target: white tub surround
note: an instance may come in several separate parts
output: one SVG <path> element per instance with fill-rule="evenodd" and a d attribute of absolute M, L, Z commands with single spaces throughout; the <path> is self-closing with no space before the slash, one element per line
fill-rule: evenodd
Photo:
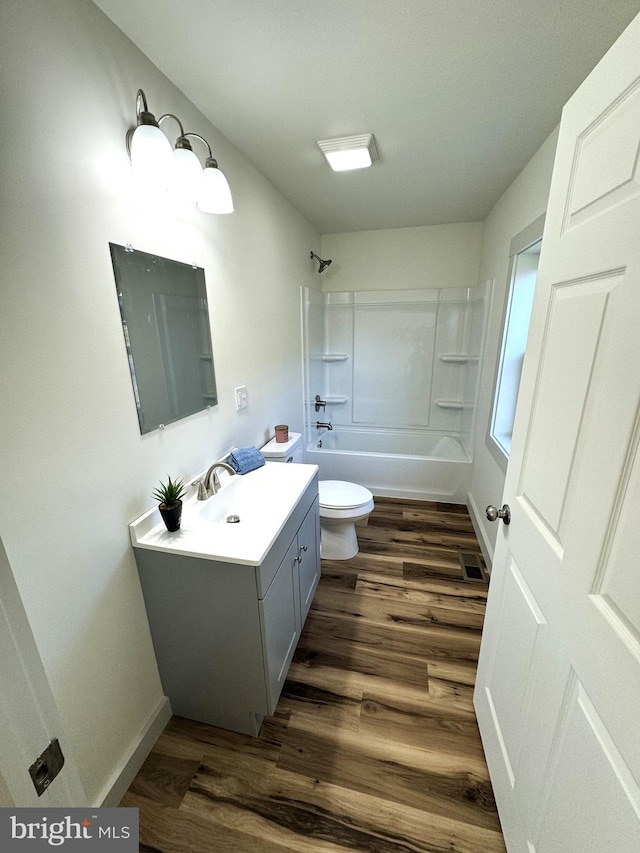
<path fill-rule="evenodd" d="M 472 446 L 479 379 L 484 349 L 486 320 L 491 288 L 488 284 L 473 288 L 318 293 L 304 287 L 302 295 L 306 427 L 308 444 L 314 440 L 319 422 L 330 422 L 334 427 L 367 428 L 456 437 L 468 451 Z"/>
<path fill-rule="evenodd" d="M 320 293 L 303 288 L 302 299 L 307 460 L 320 465 L 320 478 L 351 480 L 372 490 L 374 494 L 465 503 L 468 482 L 491 287 L 487 284 L 474 288 L 340 292 Z M 331 424 L 333 430 L 324 432 L 322 424 Z"/>

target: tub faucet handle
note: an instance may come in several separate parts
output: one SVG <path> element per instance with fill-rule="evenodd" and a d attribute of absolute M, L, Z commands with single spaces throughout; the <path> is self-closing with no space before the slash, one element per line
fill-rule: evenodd
<path fill-rule="evenodd" d="M 325 401 L 321 399 L 319 394 L 315 394 L 315 410 L 317 413 L 322 407 L 323 411 L 326 409 L 326 401 Z"/>
<path fill-rule="evenodd" d="M 316 422 L 315 427 L 316 425 L 316 429 L 322 429 L 333 430 L 333 426 L 332 426 L 331 422 Z"/>

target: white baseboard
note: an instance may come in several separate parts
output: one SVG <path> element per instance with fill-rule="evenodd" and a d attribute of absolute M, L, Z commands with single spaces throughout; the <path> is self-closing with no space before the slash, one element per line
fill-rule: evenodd
<path fill-rule="evenodd" d="M 168 697 L 164 696 L 156 707 L 130 750 L 129 754 L 122 763 L 121 768 L 114 773 L 110 781 L 96 799 L 96 807 L 116 807 L 119 803 L 162 732 L 172 716 L 171 706 Z"/>
<path fill-rule="evenodd" d="M 484 513 L 481 514 L 471 494 L 467 493 L 466 505 L 474 528 L 487 569 L 490 575 L 492 567 L 494 552 L 493 546 L 487 541 L 483 525 L 480 523 L 480 519 L 484 518 Z"/>
<path fill-rule="evenodd" d="M 428 502 L 435 502 L 459 504 L 465 504 L 465 494 L 463 488 L 453 493 L 449 493 L 419 490 L 386 488 L 373 486 L 367 486 L 374 496 L 404 499 L 409 500 L 416 500 Z"/>

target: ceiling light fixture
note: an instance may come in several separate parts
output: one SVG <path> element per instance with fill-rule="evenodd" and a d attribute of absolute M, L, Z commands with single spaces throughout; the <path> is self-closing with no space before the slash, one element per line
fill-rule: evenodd
<path fill-rule="evenodd" d="M 334 171 L 347 171 L 366 168 L 379 159 L 373 134 L 362 135 L 321 140 L 317 143 L 331 167 Z"/>
<path fill-rule="evenodd" d="M 145 93 L 139 89 L 136 98 L 136 127 L 128 131 L 126 139 L 127 148 L 136 178 L 146 190 L 168 189 L 183 200 L 197 203 L 198 209 L 207 213 L 227 214 L 235 211 L 229 185 L 212 154 L 211 148 L 206 139 L 197 133 L 185 132 L 180 119 L 173 114 L 167 113 L 157 120 L 148 110 Z M 161 129 L 162 122 L 170 118 L 178 124 L 179 133 L 172 152 L 171 144 Z M 198 139 L 207 146 L 208 155 L 203 169 L 200 161 L 193 149 L 189 138 Z"/>

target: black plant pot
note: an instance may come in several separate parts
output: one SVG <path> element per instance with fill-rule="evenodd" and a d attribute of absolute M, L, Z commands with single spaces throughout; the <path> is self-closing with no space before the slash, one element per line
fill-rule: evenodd
<path fill-rule="evenodd" d="M 182 501 L 180 501 L 175 504 L 168 506 L 164 504 L 159 504 L 159 510 L 168 531 L 173 532 L 179 530 L 180 528 L 182 509 Z"/>

